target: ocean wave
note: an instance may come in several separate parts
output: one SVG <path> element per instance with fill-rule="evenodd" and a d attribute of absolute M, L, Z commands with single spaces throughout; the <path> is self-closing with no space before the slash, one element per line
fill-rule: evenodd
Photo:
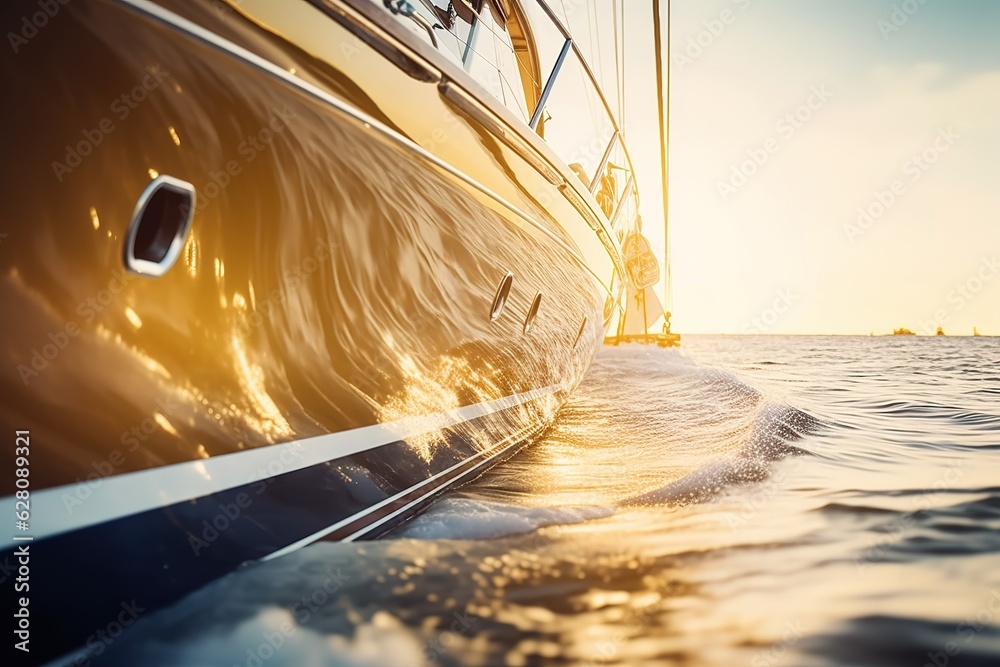
<path fill-rule="evenodd" d="M 914 344 L 886 339 L 839 339 L 819 344 L 818 339 L 766 337 L 744 339 L 693 337 L 685 354 L 633 345 L 605 349 L 544 437 L 489 473 L 431 505 L 426 513 L 374 543 L 318 543 L 278 559 L 250 565 L 130 630 L 97 663 L 152 666 L 247 665 L 253 651 L 293 618 L 296 637 L 262 667 L 467 665 L 629 664 L 838 666 L 996 665 L 1000 650 L 1000 584 L 995 563 L 1000 549 L 1000 488 L 995 480 L 999 449 L 990 381 L 1000 358 L 951 359 L 945 372 L 936 348 L 919 359 Z M 692 350 L 714 355 L 706 366 L 684 356 Z M 967 618 L 985 619 L 968 642 Z M 945 655 L 950 641 L 961 651 Z"/>
<path fill-rule="evenodd" d="M 853 619 L 828 632 L 805 638 L 801 645 L 804 652 L 811 655 L 818 661 L 810 664 L 833 665 L 877 664 L 881 667 L 911 667 L 929 664 L 944 667 L 951 665 L 959 667 L 996 667 L 996 655 L 1000 650 L 1000 629 L 958 619 L 944 621 L 905 616 L 869 615 Z"/>
<path fill-rule="evenodd" d="M 806 455 L 810 453 L 792 443 L 817 430 L 821 422 L 807 413 L 785 404 L 766 404 L 757 413 L 748 436 L 734 456 L 715 461 L 661 487 L 623 500 L 620 504 L 627 507 L 639 505 L 660 504 L 684 504 L 706 501 L 720 494 L 730 487 L 741 484 L 761 481 L 768 477 L 769 463 L 791 456 Z"/>

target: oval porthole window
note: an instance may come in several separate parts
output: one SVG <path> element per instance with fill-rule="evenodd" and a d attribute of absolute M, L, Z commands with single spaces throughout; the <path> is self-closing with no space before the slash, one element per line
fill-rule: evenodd
<path fill-rule="evenodd" d="M 123 250 L 123 259 L 126 269 L 137 274 L 156 277 L 164 274 L 178 258 L 187 238 L 194 212 L 195 190 L 191 184 L 162 174 L 150 182 L 139 197 L 130 221 Z"/>
<path fill-rule="evenodd" d="M 490 321 L 495 322 L 499 319 L 503 312 L 507 302 L 512 285 L 513 278 L 513 274 L 509 272 L 505 274 L 498 287 L 490 311 Z"/>
<path fill-rule="evenodd" d="M 538 314 L 542 298 L 541 292 L 537 293 L 532 302 L 526 317 L 523 330 L 524 334 L 527 334 L 533 327 Z"/>

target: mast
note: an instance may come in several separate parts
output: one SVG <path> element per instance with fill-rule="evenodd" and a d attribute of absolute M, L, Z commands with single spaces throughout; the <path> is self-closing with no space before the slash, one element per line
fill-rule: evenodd
<path fill-rule="evenodd" d="M 637 229 L 625 241 L 623 249 L 627 248 L 626 257 L 632 257 L 627 266 L 629 295 L 624 313 L 619 316 L 617 335 L 606 339 L 604 343 L 614 345 L 632 342 L 657 345 L 661 348 L 679 346 L 681 335 L 669 331 L 668 309 L 660 303 L 655 290 L 655 281 L 662 275 L 664 282 L 664 302 L 669 305 L 671 282 L 669 261 L 668 166 L 669 107 L 670 103 L 669 72 L 666 85 L 664 81 L 663 48 L 660 5 L 660 0 L 653 0 L 653 20 L 657 101 L 664 239 L 664 256 L 662 274 L 657 266 L 657 261 L 647 238 Z M 650 326 L 648 308 L 654 304 L 662 310 L 664 322 L 663 332 L 654 334 L 649 333 Z M 667 0 L 667 66 L 669 71 L 669 41 L 670 0 Z M 641 318 L 635 315 L 630 318 L 633 300 L 642 313 Z M 624 57 L 621 77 L 622 89 L 619 93 L 620 98 L 624 99 Z M 638 329 L 641 320 L 642 333 L 629 333 L 626 328 Z M 637 288 L 639 284 L 645 285 L 642 289 Z"/>
<path fill-rule="evenodd" d="M 661 34 L 660 9 L 660 0 L 653 0 L 653 18 L 655 63 L 658 115 L 660 135 L 660 154 L 662 186 L 664 237 L 664 299 L 665 309 L 669 310 L 671 306 L 669 295 L 671 277 L 670 270 L 668 241 L 669 237 L 668 206 L 668 151 L 667 139 L 669 131 L 670 87 L 668 81 L 664 92 Z M 670 30 L 670 0 L 667 0 L 667 29 Z M 669 49 L 669 33 L 667 39 Z"/>

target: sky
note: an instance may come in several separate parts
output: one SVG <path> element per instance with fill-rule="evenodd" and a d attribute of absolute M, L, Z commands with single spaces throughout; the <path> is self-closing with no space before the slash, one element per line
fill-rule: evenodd
<path fill-rule="evenodd" d="M 1000 3 L 984 0 L 673 0 L 671 9 L 670 234 L 673 330 L 684 333 L 853 334 L 886 333 L 899 326 L 930 335 L 940 325 L 948 334 L 1000 334 L 1000 110 Z M 655 82 L 653 76 L 651 0 L 625 0 L 626 136 L 636 164 L 645 229 L 655 245 L 662 244 Z"/>

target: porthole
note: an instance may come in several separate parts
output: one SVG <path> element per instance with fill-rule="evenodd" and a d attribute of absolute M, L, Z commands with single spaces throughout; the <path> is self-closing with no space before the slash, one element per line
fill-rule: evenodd
<path fill-rule="evenodd" d="M 498 287 L 490 311 L 490 321 L 495 322 L 499 319 L 503 312 L 507 302 L 512 285 L 513 278 L 513 274 L 509 272 L 505 274 Z"/>
<path fill-rule="evenodd" d="M 195 189 L 191 184 L 162 174 L 149 183 L 138 199 L 130 221 L 123 250 L 123 261 L 128 270 L 135 273 L 154 277 L 163 275 L 177 259 L 186 241 L 194 211 Z"/>
<path fill-rule="evenodd" d="M 523 333 L 528 334 L 533 327 L 538 314 L 542 298 L 541 292 L 538 292 L 534 298 L 528 311 L 524 324 Z"/>

